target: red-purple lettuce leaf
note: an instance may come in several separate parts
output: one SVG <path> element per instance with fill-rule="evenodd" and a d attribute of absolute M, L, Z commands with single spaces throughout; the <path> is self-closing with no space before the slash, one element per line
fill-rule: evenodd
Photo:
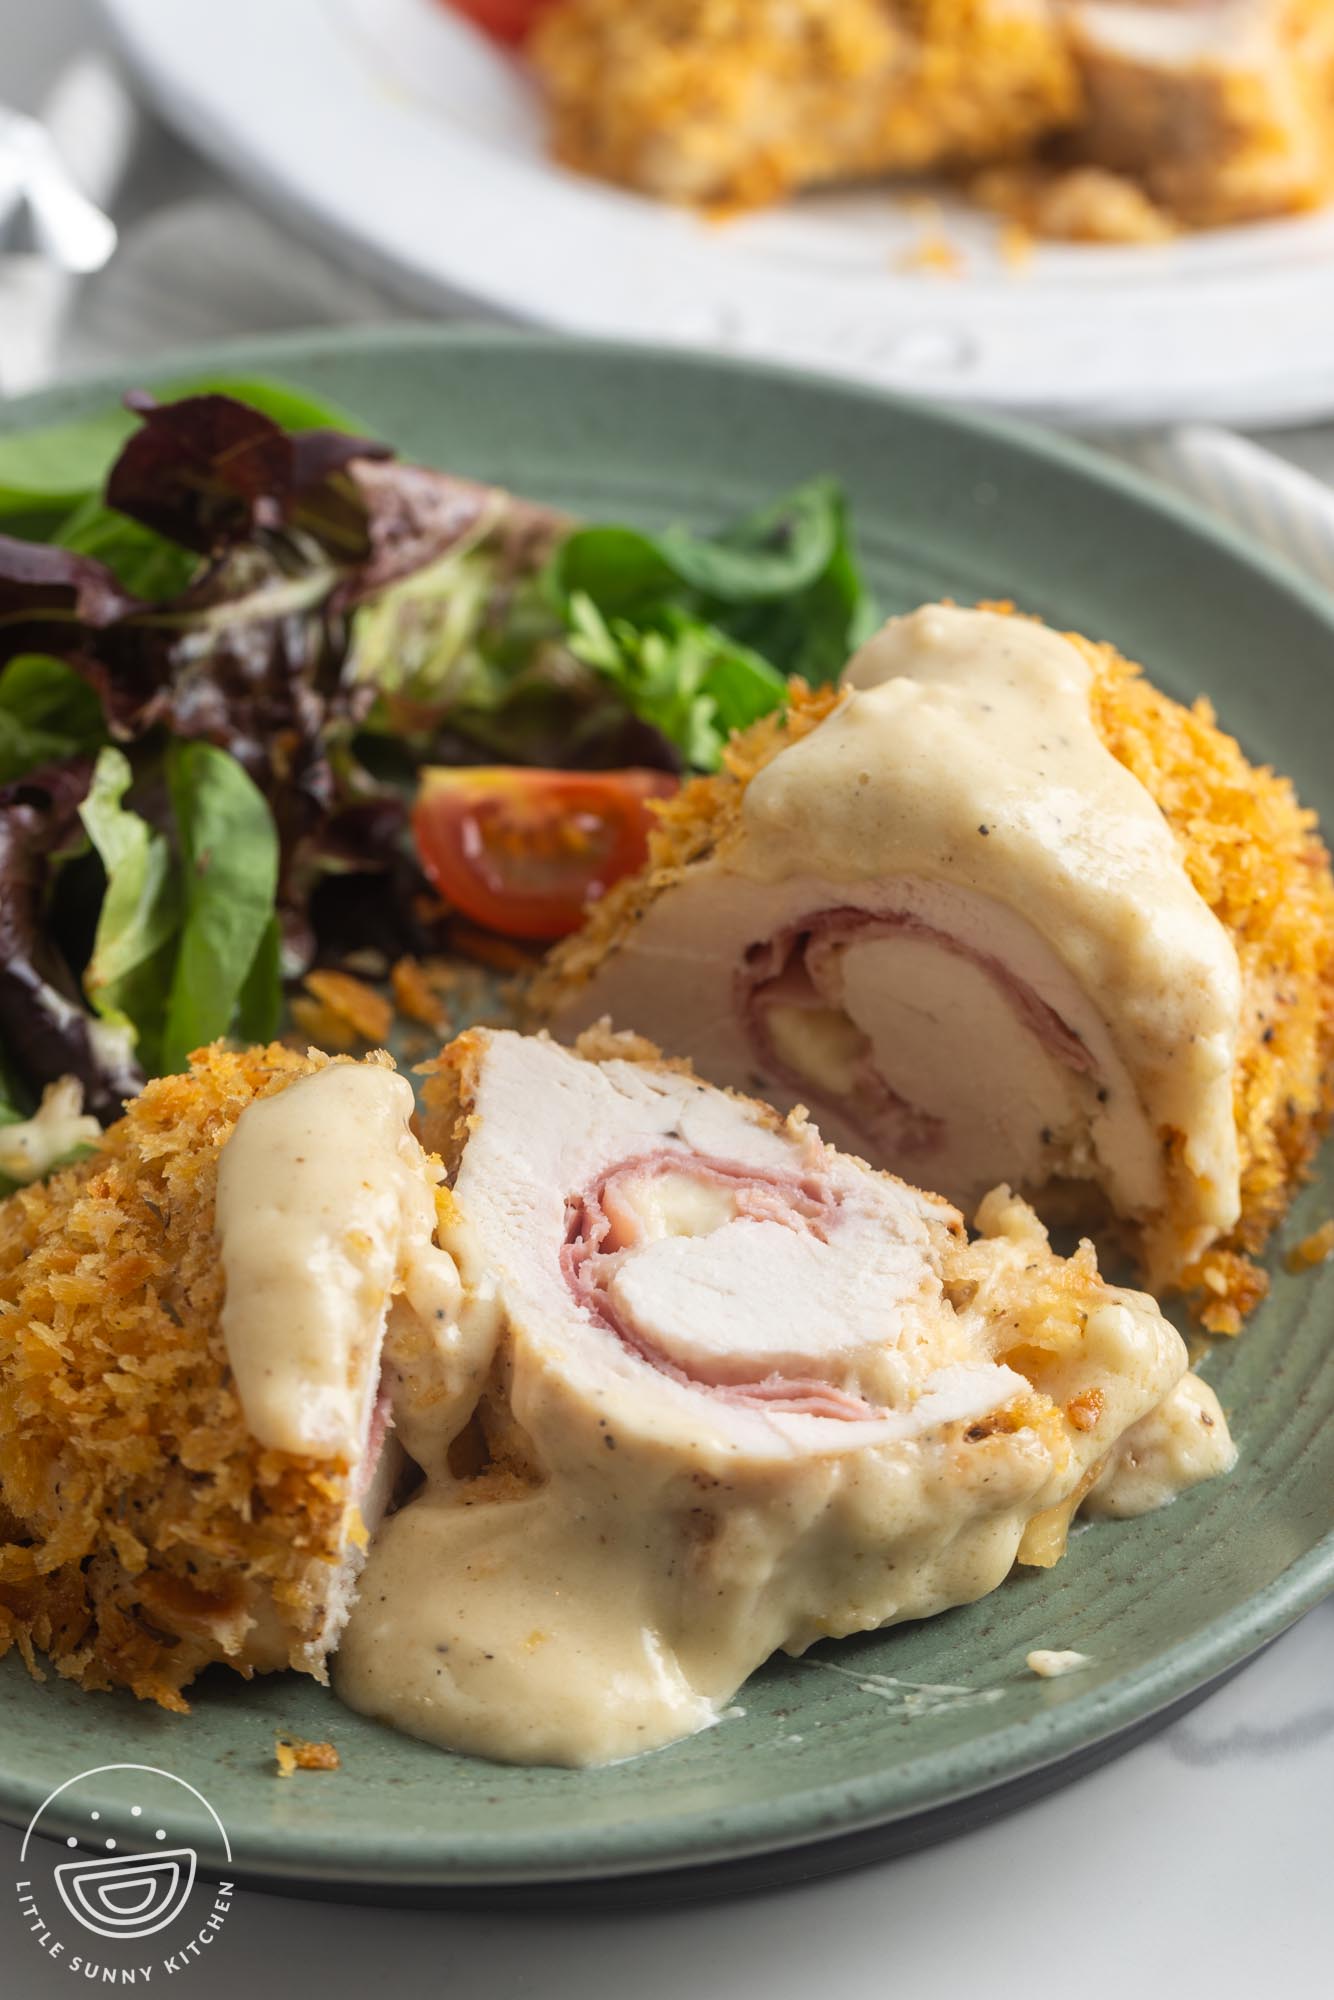
<path fill-rule="evenodd" d="M 82 1083 L 86 1107 L 104 1121 L 117 1116 L 123 1099 L 141 1089 L 144 1079 L 125 1033 L 94 1022 L 84 1007 L 78 988 L 43 922 L 46 894 L 54 861 L 83 838 L 78 813 L 88 790 L 93 766 L 89 757 L 46 768 L 0 787 L 0 1039 L 9 1067 L 24 1075 L 36 1094 L 47 1083 L 69 1074 Z"/>
<path fill-rule="evenodd" d="M 373 690 L 353 678 L 349 663 L 351 605 L 420 567 L 431 565 L 477 528 L 498 501 L 490 490 L 424 468 L 397 463 L 383 445 L 325 430 L 291 435 L 264 415 L 224 395 L 200 395 L 161 405 L 142 395 L 128 400 L 142 421 L 111 470 L 105 495 L 108 507 L 200 555 L 202 565 L 183 592 L 151 604 L 123 592 L 109 569 L 86 555 L 0 538 L 0 659 L 38 649 L 65 660 L 98 691 L 111 736 L 130 746 L 158 731 L 228 750 L 267 796 L 278 829 L 282 856 L 278 896 L 292 963 L 312 949 L 303 911 L 325 821 L 345 797 L 334 765 L 373 701 Z"/>
<path fill-rule="evenodd" d="M 346 475 L 351 463 L 390 456 L 386 446 L 327 430 L 293 435 L 251 406 L 221 394 L 196 395 L 165 404 L 140 391 L 127 397 L 127 405 L 142 421 L 125 445 L 107 477 L 105 504 L 202 555 L 260 535 L 300 525 L 330 551 L 352 562 L 361 559 L 371 547 L 367 511 Z"/>

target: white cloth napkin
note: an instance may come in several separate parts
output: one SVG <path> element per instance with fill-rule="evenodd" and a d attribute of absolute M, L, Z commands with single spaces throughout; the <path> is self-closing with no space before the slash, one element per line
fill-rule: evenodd
<path fill-rule="evenodd" d="M 1142 470 L 1170 485 L 1334 592 L 1334 489 L 1318 478 L 1246 437 L 1214 427 L 1189 425 L 1137 443 L 1125 453 Z"/>

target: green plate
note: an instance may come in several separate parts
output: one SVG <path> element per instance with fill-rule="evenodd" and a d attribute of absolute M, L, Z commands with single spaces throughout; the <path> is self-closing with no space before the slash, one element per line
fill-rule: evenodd
<path fill-rule="evenodd" d="M 200 1789 L 223 1819 L 240 1878 L 429 1900 L 508 1887 L 663 1875 L 688 1888 L 759 1879 L 782 1850 L 794 1875 L 847 1859 L 870 1829 L 908 1844 L 1102 1754 L 1236 1666 L 1334 1586 L 1334 1269 L 1292 1278 L 1275 1255 L 1273 1293 L 1242 1339 L 1207 1360 L 1241 1448 L 1238 1470 L 1143 1521 L 1084 1528 L 1055 1572 L 1023 1572 L 983 1602 L 928 1622 L 766 1666 L 717 1729 L 638 1761 L 591 1773 L 507 1768 L 441 1754 L 359 1718 L 307 1680 L 207 1677 L 186 1720 L 54 1682 L 35 1688 L 15 1659 L 0 1669 L 0 1812 L 22 1825 L 56 1785 L 93 1765 L 161 1765 Z M 150 380 L 221 368 L 279 374 L 349 408 L 407 453 L 508 484 L 590 516 L 699 523 L 748 507 L 812 472 L 835 471 L 851 493 L 859 545 L 887 609 L 931 598 L 998 596 L 1121 646 L 1177 697 L 1207 691 L 1252 756 L 1286 771 L 1334 827 L 1334 607 L 1281 568 L 1090 454 L 1013 430 L 808 377 L 669 354 L 487 334 L 409 329 L 262 340 L 147 367 Z M 278 1727 L 337 1742 L 343 1771 L 276 1781 L 271 1752 Z M 82 414 L 139 376 L 52 393 L 0 412 L 4 427 Z M 1093 1664 L 1075 1677 L 1042 1683 L 1024 1671 L 1028 1649 L 1077 1647 Z M 1289 1242 L 1334 1212 L 1330 1157 L 1288 1224 Z M 134 1774 L 112 1772 L 96 1782 L 112 1817 Z M 205 1859 L 221 1860 L 216 1830 L 202 1810 L 193 1829 Z"/>

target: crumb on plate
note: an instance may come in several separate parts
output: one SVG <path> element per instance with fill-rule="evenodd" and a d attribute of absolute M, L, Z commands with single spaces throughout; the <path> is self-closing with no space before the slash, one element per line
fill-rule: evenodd
<path fill-rule="evenodd" d="M 1334 1217 L 1331 1217 L 1289 1250 L 1285 1259 L 1286 1268 L 1294 1274 L 1307 1271 L 1327 1261 L 1334 1253 Z"/>
<path fill-rule="evenodd" d="M 364 981 L 346 972 L 323 969 L 310 972 L 303 981 L 307 992 L 320 1007 L 351 1029 L 356 1039 L 371 1045 L 382 1045 L 388 1038 L 393 1023 L 393 1009 L 388 999 Z"/>
<path fill-rule="evenodd" d="M 311 1740 L 280 1731 L 276 1736 L 274 1752 L 278 1778 L 287 1778 L 299 1770 L 335 1771 L 341 1768 L 341 1761 L 338 1751 L 332 1742 Z"/>

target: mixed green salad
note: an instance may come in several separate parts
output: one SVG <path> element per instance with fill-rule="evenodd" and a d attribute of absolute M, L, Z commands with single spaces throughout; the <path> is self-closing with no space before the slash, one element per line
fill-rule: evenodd
<path fill-rule="evenodd" d="M 450 948 L 458 913 L 534 938 L 568 927 L 569 882 L 552 880 L 562 854 L 593 852 L 583 893 L 641 854 L 644 801 L 683 773 L 714 768 L 729 734 L 783 703 L 789 675 L 829 681 L 875 622 L 836 485 L 817 478 L 755 515 L 711 534 L 577 523 L 547 507 L 395 456 L 342 413 L 275 382 L 223 380 L 186 384 L 164 401 L 143 393 L 87 421 L 0 438 L 0 1123 L 22 1128 L 62 1078 L 61 1108 L 107 1121 L 148 1076 L 182 1068 L 191 1049 L 221 1034 L 262 1040 L 278 1027 L 285 986 L 317 965 L 370 965 Z M 23 1161 L 0 1133 L 0 1172 L 22 1177 Z"/>

